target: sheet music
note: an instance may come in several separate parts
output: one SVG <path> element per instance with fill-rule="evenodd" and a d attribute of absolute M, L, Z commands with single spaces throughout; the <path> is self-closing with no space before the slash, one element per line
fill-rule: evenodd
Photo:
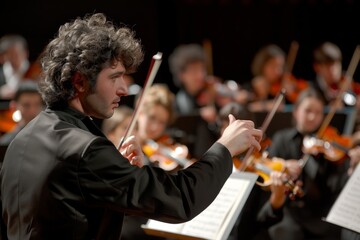
<path fill-rule="evenodd" d="M 252 183 L 250 179 L 236 178 L 229 178 L 214 201 L 201 213 L 196 217 L 190 221 L 180 224 L 173 224 L 165 223 L 154 220 L 149 220 L 147 224 L 143 227 L 157 230 L 189 236 L 197 238 L 214 240 L 219 239 L 224 235 L 228 234 L 232 227 L 231 222 L 239 216 L 235 216 L 236 210 L 241 211 L 238 209 L 241 201 L 245 202 L 244 199 L 248 197 L 250 184 L 255 182 L 256 178 L 254 178 Z"/>
<path fill-rule="evenodd" d="M 216 239 L 217 234 L 222 226 L 225 219 L 230 212 L 237 198 L 243 195 L 245 191 L 249 185 L 249 181 L 241 179 L 228 179 L 228 180 L 217 197 L 209 207 L 199 215 L 192 220 L 190 224 L 185 224 L 184 228 L 182 232 L 187 235 L 195 236 L 199 236 L 203 237 L 207 239 Z"/>
<path fill-rule="evenodd" d="M 170 232 L 176 233 L 178 232 L 182 232 L 183 226 L 184 228 L 184 223 L 174 224 L 167 223 L 159 221 L 152 220 L 147 222 L 147 227 L 150 228 L 158 230 L 162 230 L 167 229 L 169 233 Z"/>
<path fill-rule="evenodd" d="M 360 233 L 360 167 L 359 164 L 348 181 L 337 199 L 331 209 L 326 219 L 325 220 L 329 222 L 354 231 Z"/>

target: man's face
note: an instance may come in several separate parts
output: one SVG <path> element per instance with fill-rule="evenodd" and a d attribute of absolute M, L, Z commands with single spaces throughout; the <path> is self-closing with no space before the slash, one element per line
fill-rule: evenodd
<path fill-rule="evenodd" d="M 141 109 L 143 110 L 139 113 L 138 124 L 138 134 L 141 139 L 150 139 L 155 140 L 161 136 L 164 132 L 166 128 L 170 118 L 169 112 L 166 109 L 166 108 L 160 105 L 154 104 L 156 105 L 151 106 L 151 108 L 145 109 Z"/>
<path fill-rule="evenodd" d="M 20 95 L 16 103 L 16 107 L 20 112 L 22 121 L 26 124 L 29 122 L 39 114 L 42 110 L 44 106 L 42 100 L 41 96 L 39 93 L 31 92 L 27 92 L 29 93 L 24 93 Z"/>
<path fill-rule="evenodd" d="M 112 116 L 114 112 L 114 109 L 118 107 L 121 96 L 126 96 L 128 92 L 127 86 L 124 80 L 125 68 L 121 62 L 115 62 L 114 64 L 101 70 L 97 77 L 96 82 L 95 89 L 92 93 L 89 88 L 87 93 L 80 97 L 80 101 L 81 101 L 84 112 L 87 115 L 96 117 L 102 119 L 108 118 Z"/>
<path fill-rule="evenodd" d="M 319 100 L 313 97 L 308 97 L 310 98 L 305 98 L 299 105 L 295 111 L 294 114 L 298 131 L 305 134 L 314 132 L 320 125 L 323 119 L 323 103 Z"/>
<path fill-rule="evenodd" d="M 333 61 L 335 62 L 325 63 L 318 63 L 314 64 L 314 69 L 317 75 L 318 75 L 323 78 L 326 82 L 328 84 L 336 84 L 340 81 L 342 73 L 342 66 L 340 61 Z"/>
<path fill-rule="evenodd" d="M 180 73 L 180 79 L 186 90 L 187 91 L 192 95 L 196 94 L 204 87 L 206 79 L 207 74 L 206 67 L 204 63 L 200 61 L 196 61 L 188 64 L 182 73 Z"/>
<path fill-rule="evenodd" d="M 277 56 L 270 59 L 264 64 L 263 71 L 263 77 L 268 80 L 269 83 L 274 83 L 280 80 L 284 72 L 284 68 L 285 60 L 283 56 Z"/>

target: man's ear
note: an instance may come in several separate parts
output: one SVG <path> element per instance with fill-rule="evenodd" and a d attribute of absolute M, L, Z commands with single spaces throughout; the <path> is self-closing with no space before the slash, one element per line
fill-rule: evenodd
<path fill-rule="evenodd" d="M 78 72 L 74 72 L 76 73 L 72 76 L 72 83 L 78 93 L 80 93 L 85 92 L 86 88 L 86 83 L 84 75 Z"/>

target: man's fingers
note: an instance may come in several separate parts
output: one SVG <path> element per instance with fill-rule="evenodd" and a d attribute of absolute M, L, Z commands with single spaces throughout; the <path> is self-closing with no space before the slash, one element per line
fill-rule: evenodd
<path fill-rule="evenodd" d="M 253 138 L 251 142 L 251 145 L 259 151 L 261 150 L 261 146 L 259 142 L 259 141 L 254 138 Z"/>
<path fill-rule="evenodd" d="M 251 129 L 252 141 L 249 143 L 258 150 L 261 150 L 260 140 L 262 139 L 262 131 L 257 129 L 253 129 L 252 131 Z"/>
<path fill-rule="evenodd" d="M 127 138 L 125 140 L 122 145 L 122 148 L 128 147 L 127 146 L 135 141 L 135 136 L 132 135 Z"/>
<path fill-rule="evenodd" d="M 263 134 L 262 130 L 256 129 L 254 129 L 253 134 L 253 135 L 257 141 L 261 141 L 262 139 Z"/>

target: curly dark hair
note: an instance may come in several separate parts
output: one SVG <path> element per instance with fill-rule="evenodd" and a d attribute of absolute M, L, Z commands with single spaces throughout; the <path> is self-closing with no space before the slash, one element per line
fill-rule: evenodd
<path fill-rule="evenodd" d="M 41 56 L 41 62 L 43 70 L 43 77 L 40 85 L 40 89 L 43 99 L 49 107 L 63 107 L 68 105 L 68 101 L 74 97 L 75 89 L 72 83 L 72 77 L 74 73 L 79 72 L 87 78 L 93 91 L 96 84 L 97 75 L 104 67 L 111 66 L 116 61 L 120 61 L 124 66 L 127 73 L 135 72 L 137 68 L 143 60 L 144 55 L 140 40 L 134 38 L 135 33 L 125 26 L 117 28 L 113 23 L 107 20 L 105 15 L 101 13 L 97 13 L 89 16 L 86 16 L 82 19 L 79 18 L 63 25 L 59 29 L 58 34 L 47 46 Z"/>

